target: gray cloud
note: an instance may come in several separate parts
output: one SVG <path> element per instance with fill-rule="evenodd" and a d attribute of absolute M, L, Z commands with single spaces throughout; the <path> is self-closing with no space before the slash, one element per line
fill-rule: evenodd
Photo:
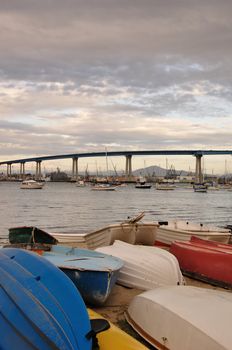
<path fill-rule="evenodd" d="M 66 0 L 33 1 L 29 0 L 0 0 L 0 123 L 1 151 L 2 157 L 12 158 L 22 155 L 65 153 L 77 150 L 101 150 L 107 143 L 112 149 L 173 148 L 206 147 L 229 148 L 232 130 L 231 120 L 232 110 L 231 100 L 232 94 L 231 78 L 232 64 L 232 23 L 231 19 L 232 5 L 231 1 L 202 0 L 191 1 L 181 0 Z"/>

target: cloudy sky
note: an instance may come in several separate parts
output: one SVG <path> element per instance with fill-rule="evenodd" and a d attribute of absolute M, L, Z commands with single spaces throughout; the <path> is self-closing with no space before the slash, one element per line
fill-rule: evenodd
<path fill-rule="evenodd" d="M 232 1 L 228 0 L 53 0 L 0 0 L 0 157 L 1 161 L 35 156 L 107 150 L 206 149 L 232 149 Z M 205 160 L 208 170 L 224 172 L 226 166 L 232 170 L 232 157 L 211 157 Z M 194 159 L 176 159 L 177 168 L 194 166 Z M 146 164 L 164 165 L 166 160 L 152 158 Z M 142 165 L 146 161 L 140 158 L 135 165 Z M 175 159 L 168 159 L 171 164 Z"/>

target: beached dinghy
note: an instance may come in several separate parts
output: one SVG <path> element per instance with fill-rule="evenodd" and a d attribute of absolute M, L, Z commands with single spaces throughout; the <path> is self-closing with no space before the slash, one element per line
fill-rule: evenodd
<path fill-rule="evenodd" d="M 168 287 L 162 287 L 147 291 L 135 297 L 130 304 L 126 314 L 126 318 L 130 325 L 143 337 L 150 343 L 158 349 L 163 350 L 197 350 L 231 350 L 232 338 L 231 326 L 232 320 L 232 293 L 187 286 L 170 286 Z"/>
<path fill-rule="evenodd" d="M 0 348 L 4 350 L 13 349 L 19 349 L 28 350 L 37 349 L 56 350 L 60 349 L 75 350 L 88 350 L 92 349 L 91 330 L 91 326 L 85 305 L 80 295 L 73 284 L 70 279 L 57 268 L 46 260 L 35 254 L 21 249 L 12 248 L 0 249 L 0 327 L 1 331 L 0 344 Z"/>
<path fill-rule="evenodd" d="M 179 242 L 177 241 L 173 242 L 170 248 L 170 252 L 175 255 L 179 262 L 182 272 L 186 275 L 221 287 L 232 288 L 232 245 L 215 242 L 212 241 L 199 239 L 198 237 L 192 236 L 190 242 Z"/>
<path fill-rule="evenodd" d="M 59 246 L 52 246 L 50 251 L 46 251 L 42 252 L 42 256 L 58 267 L 73 281 L 86 303 L 94 305 L 101 305 L 105 303 L 110 294 L 112 289 L 116 282 L 120 268 L 123 266 L 123 261 L 117 258 L 101 253 L 85 249 L 73 248 L 57 245 Z"/>
<path fill-rule="evenodd" d="M 228 229 L 202 224 L 199 224 L 187 221 L 176 220 L 174 221 L 167 221 L 159 222 L 159 226 L 157 229 L 157 233 L 155 245 L 170 246 L 173 241 L 189 241 L 192 235 L 196 236 L 200 238 L 205 239 L 216 241 L 223 243 L 229 243 L 231 236 L 231 231 Z"/>
<path fill-rule="evenodd" d="M 46 244 L 57 244 L 58 241 L 51 235 L 45 231 L 34 226 L 21 226 L 19 227 L 14 227 L 9 229 L 9 242 L 12 244 L 33 244 L 37 243 Z"/>
<path fill-rule="evenodd" d="M 97 248 L 98 252 L 106 253 L 123 260 L 124 264 L 118 275 L 117 283 L 121 284 L 127 287 L 136 288 L 144 290 L 152 289 L 159 286 L 168 285 L 177 285 L 185 283 L 179 267 L 179 264 L 175 256 L 165 250 L 159 248 L 139 245 L 133 245 L 119 241 L 115 241 L 113 245 L 110 246 Z"/>
<path fill-rule="evenodd" d="M 119 240 L 124 241 L 131 244 L 135 244 L 154 245 L 156 238 L 158 223 L 156 222 L 145 222 L 141 221 L 145 214 L 146 213 L 140 213 L 140 214 L 121 223 L 109 225 L 97 230 L 87 233 L 82 234 L 56 233 L 51 233 L 52 236 L 57 239 L 59 243 L 63 244 L 76 245 L 80 245 L 89 249 L 95 249 L 98 247 L 111 245 L 115 240 Z"/>

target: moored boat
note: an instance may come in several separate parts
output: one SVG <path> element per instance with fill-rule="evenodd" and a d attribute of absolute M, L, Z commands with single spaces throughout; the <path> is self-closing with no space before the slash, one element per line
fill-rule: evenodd
<path fill-rule="evenodd" d="M 143 177 L 141 175 L 136 183 L 135 188 L 140 189 L 149 189 L 151 188 L 151 184 L 147 183 L 146 184 L 146 179 Z"/>
<path fill-rule="evenodd" d="M 106 253 L 123 260 L 124 264 L 118 275 L 117 283 L 121 284 L 127 287 L 136 288 L 144 290 L 148 290 L 163 285 L 180 285 L 185 283 L 177 260 L 174 255 L 163 249 L 153 247 L 138 245 L 133 245 L 120 241 L 115 241 L 113 245 L 110 246 L 97 248 L 98 252 Z"/>
<path fill-rule="evenodd" d="M 53 350 L 56 349 L 78 350 L 79 349 L 88 350 L 92 349 L 91 326 L 85 305 L 80 295 L 71 281 L 55 266 L 39 256 L 33 253 L 24 250 L 13 248 L 0 249 L 0 284 L 1 288 L 0 301 L 0 322 L 1 328 L 0 349 L 22 349 L 26 350 L 39 349 Z"/>
<path fill-rule="evenodd" d="M 44 185 L 44 183 L 38 182 L 34 180 L 26 180 L 22 181 L 22 182 L 20 186 L 21 189 L 42 189 Z"/>
<path fill-rule="evenodd" d="M 118 186 L 114 186 L 110 184 L 97 184 L 93 186 L 92 186 L 91 190 L 98 191 L 115 191 L 117 187 Z"/>
<path fill-rule="evenodd" d="M 119 271 L 123 265 L 123 261 L 121 259 L 113 257 L 103 253 L 101 253 L 86 249 L 73 248 L 62 246 L 52 246 L 50 251 L 46 251 L 42 252 L 42 256 L 61 269 L 73 282 L 81 294 L 86 303 L 93 305 L 103 305 L 109 296 L 118 276 Z"/>
<path fill-rule="evenodd" d="M 167 221 L 159 222 L 159 226 L 157 229 L 157 233 L 155 245 L 170 246 L 173 241 L 189 241 L 192 235 L 205 239 L 216 241 L 223 243 L 229 243 L 231 236 L 231 231 L 228 229 L 206 225 L 201 223 L 199 224 L 187 221 L 176 220 L 172 221 Z"/>
<path fill-rule="evenodd" d="M 211 241 L 205 240 L 192 236 L 190 242 L 179 242 L 177 241 L 173 242 L 170 248 L 170 252 L 175 255 L 179 262 L 182 272 L 186 275 L 220 287 L 232 288 L 232 246 L 227 244 L 223 244 Z"/>
<path fill-rule="evenodd" d="M 193 186 L 194 192 L 206 193 L 207 191 L 207 185 L 206 185 L 202 183 L 195 183 Z"/>
<path fill-rule="evenodd" d="M 156 187 L 155 185 L 156 190 L 168 191 L 176 189 L 175 188 L 175 186 L 171 184 L 165 183 L 156 183 Z"/>
<path fill-rule="evenodd" d="M 201 288 L 186 286 L 167 286 L 148 291 L 134 297 L 126 313 L 126 318 L 129 323 L 139 334 L 156 348 L 162 350 L 178 350 L 182 349 L 191 350 L 199 349 L 210 350 L 230 350 L 232 342 L 231 321 L 232 323 L 232 297 L 231 293 Z"/>

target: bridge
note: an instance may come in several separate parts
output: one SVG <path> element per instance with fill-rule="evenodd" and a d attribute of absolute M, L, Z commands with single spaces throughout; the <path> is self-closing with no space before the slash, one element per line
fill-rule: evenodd
<path fill-rule="evenodd" d="M 201 160 L 204 155 L 232 155 L 232 150 L 145 150 L 143 151 L 117 151 L 77 153 L 59 155 L 45 156 L 27 158 L 12 160 L 4 161 L 0 162 L 0 165 L 7 165 L 7 175 L 10 179 L 12 171 L 12 164 L 20 164 L 20 175 L 23 179 L 25 175 L 25 164 L 29 162 L 36 162 L 36 179 L 41 179 L 41 165 L 42 161 L 54 160 L 61 159 L 72 159 L 72 174 L 73 178 L 78 178 L 78 158 L 102 157 L 106 157 L 106 155 L 112 157 L 124 156 L 126 158 L 125 173 L 128 178 L 132 175 L 132 156 L 139 156 L 162 155 L 190 155 L 196 157 L 196 163 L 195 182 L 202 182 L 203 178 Z"/>

